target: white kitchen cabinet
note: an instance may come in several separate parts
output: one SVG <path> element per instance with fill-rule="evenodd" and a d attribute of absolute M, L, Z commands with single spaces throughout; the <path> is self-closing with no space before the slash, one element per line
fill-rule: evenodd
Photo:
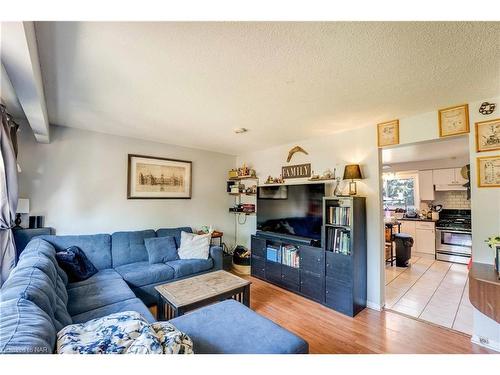
<path fill-rule="evenodd" d="M 416 233 L 416 242 L 415 251 L 422 253 L 425 253 L 435 255 L 435 240 L 436 242 L 435 233 L 435 224 L 432 222 L 417 222 L 415 231 Z"/>
<path fill-rule="evenodd" d="M 464 179 L 461 174 L 461 169 L 463 168 L 454 168 L 455 172 L 455 180 L 457 184 L 462 185 L 466 184 L 468 181 L 469 180 Z"/>
<path fill-rule="evenodd" d="M 415 221 L 401 220 L 401 233 L 405 233 L 411 236 L 414 240 L 415 241 L 416 237 L 416 225 L 415 227 L 416 222 Z M 415 242 L 414 243 L 413 249 L 415 249 Z"/>
<path fill-rule="evenodd" d="M 433 173 L 433 184 L 436 185 L 447 185 L 454 184 L 455 178 L 455 169 L 453 168 L 449 168 L 447 169 L 436 169 L 432 171 Z"/>
<path fill-rule="evenodd" d="M 433 182 L 435 186 L 435 190 L 438 191 L 465 190 L 467 189 L 463 186 L 467 181 L 462 177 L 460 172 L 462 168 L 450 168 L 446 169 L 439 169 L 433 170 Z"/>
<path fill-rule="evenodd" d="M 431 201 L 435 199 L 434 191 L 433 172 L 432 170 L 424 170 L 418 172 L 419 197 L 423 201 Z"/>
<path fill-rule="evenodd" d="M 409 235 L 413 238 L 414 242 L 412 249 L 413 252 L 425 253 L 435 255 L 435 223 L 428 221 L 419 221 L 401 220 L 401 233 L 405 233 Z"/>

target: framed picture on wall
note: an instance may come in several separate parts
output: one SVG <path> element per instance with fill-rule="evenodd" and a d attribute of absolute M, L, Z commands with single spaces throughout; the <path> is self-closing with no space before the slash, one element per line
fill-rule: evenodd
<path fill-rule="evenodd" d="M 127 199 L 191 199 L 192 175 L 192 162 L 180 160 L 129 154 L 128 157 Z"/>
<path fill-rule="evenodd" d="M 469 125 L 469 119 L 468 104 L 457 106 L 440 109 L 438 114 L 439 124 L 439 137 L 445 137 L 469 133 L 470 130 Z"/>
<path fill-rule="evenodd" d="M 484 121 L 475 123 L 476 137 L 476 151 L 481 152 L 499 150 L 500 148 L 500 119 L 493 119 L 495 120 Z"/>
<path fill-rule="evenodd" d="M 377 127 L 378 147 L 382 147 L 387 146 L 399 144 L 399 120 L 394 120 L 392 121 L 386 122 L 378 124 Z"/>
<path fill-rule="evenodd" d="M 497 156 L 481 157 L 477 158 L 477 169 L 478 183 L 478 187 L 500 187 L 500 155 L 495 155 Z"/>

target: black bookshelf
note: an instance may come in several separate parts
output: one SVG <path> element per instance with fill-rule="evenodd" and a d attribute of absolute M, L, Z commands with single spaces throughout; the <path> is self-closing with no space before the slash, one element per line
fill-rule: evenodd
<path fill-rule="evenodd" d="M 366 300 L 367 282 L 366 278 L 367 270 L 366 214 L 366 205 L 364 197 L 325 197 L 323 205 L 323 240 L 326 261 L 325 268 L 325 304 L 330 307 L 349 316 L 354 316 L 366 307 Z"/>
<path fill-rule="evenodd" d="M 309 241 L 288 236 L 259 232 L 251 237 L 251 275 L 313 300 L 347 315 L 354 316 L 366 306 L 366 228 L 365 197 L 326 197 L 323 204 L 323 225 L 321 247 L 311 246 Z M 345 221 L 332 220 L 330 213 L 337 209 L 343 210 L 345 214 Z M 335 242 L 332 236 L 338 236 Z M 342 246 L 338 245 L 341 240 Z"/>

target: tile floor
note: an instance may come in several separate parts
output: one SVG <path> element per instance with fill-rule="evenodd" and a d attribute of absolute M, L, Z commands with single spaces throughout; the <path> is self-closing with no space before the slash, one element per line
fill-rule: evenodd
<path fill-rule="evenodd" d="M 404 268 L 387 265 L 385 270 L 386 282 L 386 308 L 423 320 L 472 335 L 472 306 L 468 297 L 468 271 L 465 265 L 449 263 L 430 259 L 422 255 L 412 257 L 410 261 L 411 267 Z"/>

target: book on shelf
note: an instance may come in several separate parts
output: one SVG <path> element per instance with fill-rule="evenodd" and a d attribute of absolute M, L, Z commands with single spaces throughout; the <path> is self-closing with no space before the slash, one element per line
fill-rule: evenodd
<path fill-rule="evenodd" d="M 351 211 L 351 207 L 329 207 L 329 219 L 328 224 L 341 225 L 349 226 L 351 224 L 350 215 Z"/>
<path fill-rule="evenodd" d="M 293 245 L 286 245 L 282 246 L 282 264 L 283 264 L 290 267 L 298 268 L 299 266 L 299 251 L 297 247 Z"/>
<path fill-rule="evenodd" d="M 346 255 L 350 255 L 351 251 L 350 244 L 351 246 L 350 237 L 350 231 L 340 228 L 327 228 L 327 250 L 332 252 Z"/>
<path fill-rule="evenodd" d="M 281 247 L 279 246 L 268 245 L 266 249 L 266 258 L 268 261 L 275 262 L 281 262 Z"/>

